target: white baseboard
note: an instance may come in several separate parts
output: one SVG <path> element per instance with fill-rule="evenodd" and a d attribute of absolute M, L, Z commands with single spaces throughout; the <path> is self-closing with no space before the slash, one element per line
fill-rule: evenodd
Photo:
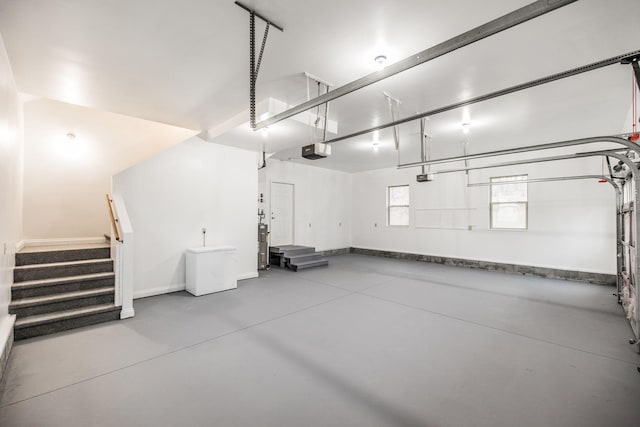
<path fill-rule="evenodd" d="M 134 290 L 133 297 L 135 299 L 142 298 L 169 293 L 181 291 L 186 289 L 186 283 L 182 283 L 180 284 L 175 284 L 153 288 L 147 289 L 138 290 Z"/>
<path fill-rule="evenodd" d="M 128 308 L 130 309 L 122 309 L 121 312 L 120 319 L 124 319 L 133 317 L 135 316 L 135 312 L 133 308 Z"/>
<path fill-rule="evenodd" d="M 248 273 L 239 274 L 236 280 L 244 280 L 254 278 L 260 277 L 259 276 L 258 272 L 252 272 Z"/>
<path fill-rule="evenodd" d="M 4 315 L 0 320 L 0 379 L 2 378 L 7 361 L 8 361 L 9 355 L 13 341 L 11 340 L 16 317 L 15 315 Z"/>
<path fill-rule="evenodd" d="M 15 246 L 15 252 L 19 252 L 20 250 L 24 248 L 25 244 L 24 240 L 20 240 L 22 241 L 17 242 Z"/>
<path fill-rule="evenodd" d="M 174 284 L 172 285 L 153 288 L 134 291 L 133 298 L 136 299 L 159 295 L 175 292 L 181 291 L 186 289 L 186 284 L 182 283 L 183 284 Z M 243 273 L 238 275 L 237 280 L 243 280 L 260 277 L 257 272 L 250 272 L 248 273 Z"/>
<path fill-rule="evenodd" d="M 39 239 L 25 239 L 21 241 L 23 247 L 36 246 L 51 246 L 73 244 L 93 244 L 106 243 L 107 241 L 104 236 L 99 237 L 68 238 Z"/>

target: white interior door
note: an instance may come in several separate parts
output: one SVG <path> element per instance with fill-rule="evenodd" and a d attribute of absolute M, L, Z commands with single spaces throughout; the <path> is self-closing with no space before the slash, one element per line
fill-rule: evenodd
<path fill-rule="evenodd" d="M 271 189 L 270 203 L 271 209 L 270 223 L 271 227 L 271 246 L 293 245 L 294 209 L 294 185 L 290 184 L 271 182 Z"/>

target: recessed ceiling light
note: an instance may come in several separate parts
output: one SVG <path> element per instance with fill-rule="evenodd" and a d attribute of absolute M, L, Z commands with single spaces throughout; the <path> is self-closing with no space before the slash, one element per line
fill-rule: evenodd
<path fill-rule="evenodd" d="M 374 58 L 374 59 L 376 66 L 377 69 L 380 70 L 385 66 L 387 59 L 388 58 L 384 55 L 379 55 Z"/>

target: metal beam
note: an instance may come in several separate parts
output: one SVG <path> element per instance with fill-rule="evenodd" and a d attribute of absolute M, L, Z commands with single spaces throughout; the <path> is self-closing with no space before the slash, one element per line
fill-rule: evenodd
<path fill-rule="evenodd" d="M 332 143 L 352 138 L 363 135 L 423 118 L 428 117 L 470 105 L 489 100 L 562 79 L 598 69 L 607 66 L 620 63 L 621 59 L 633 54 L 640 54 L 640 50 L 624 54 L 562 72 L 500 90 L 475 97 L 468 100 L 451 104 L 394 121 L 386 123 L 373 127 L 334 138 L 329 140 L 325 143 Z"/>
<path fill-rule="evenodd" d="M 238 1 L 233 2 L 238 6 L 250 13 L 254 15 L 268 24 L 269 24 L 282 32 L 284 32 L 284 28 L 281 26 L 275 23 L 249 7 Z"/>
<path fill-rule="evenodd" d="M 638 63 L 640 60 L 640 55 L 637 53 L 634 54 L 622 59 L 621 63 L 624 64 L 631 64 L 635 76 L 637 87 L 640 88 L 640 67 Z"/>
<path fill-rule="evenodd" d="M 434 46 L 388 66 L 381 70 L 370 74 L 337 88 L 329 93 L 310 100 L 258 123 L 256 129 L 263 128 L 330 101 L 414 67 L 425 63 L 463 47 L 560 8 L 572 3 L 578 0 L 539 0 L 493 20 Z"/>
<path fill-rule="evenodd" d="M 614 183 L 611 179 L 605 176 L 601 175 L 582 175 L 578 176 L 567 176 L 557 177 L 535 178 L 524 180 L 518 180 L 517 183 L 536 183 L 553 182 L 562 181 L 581 180 L 594 179 L 603 180 L 610 183 Z M 467 184 L 467 187 L 480 187 L 487 186 L 504 184 L 504 182 L 499 183 L 493 182 L 480 182 L 476 183 L 471 183 Z"/>
<path fill-rule="evenodd" d="M 528 146 L 509 149 L 498 150 L 473 154 L 423 161 L 411 163 L 401 164 L 397 166 L 399 169 L 415 167 L 423 165 L 429 165 L 484 158 L 513 154 L 551 149 L 561 148 L 588 144 L 606 142 L 618 144 L 626 148 L 634 151 L 640 154 L 640 146 L 623 138 L 612 136 L 601 136 L 563 141 L 551 143 Z"/>

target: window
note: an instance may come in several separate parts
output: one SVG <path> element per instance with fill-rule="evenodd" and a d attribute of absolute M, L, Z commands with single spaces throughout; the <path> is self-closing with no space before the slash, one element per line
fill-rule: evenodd
<path fill-rule="evenodd" d="M 389 186 L 387 198 L 388 202 L 388 226 L 409 226 L 409 212 L 410 198 L 409 185 L 403 185 L 401 186 Z"/>
<path fill-rule="evenodd" d="M 516 176 L 498 177 L 491 178 L 490 195 L 490 223 L 491 229 L 519 229 L 526 230 L 528 225 L 528 188 L 526 182 L 518 182 L 527 180 L 527 175 L 520 175 Z"/>

